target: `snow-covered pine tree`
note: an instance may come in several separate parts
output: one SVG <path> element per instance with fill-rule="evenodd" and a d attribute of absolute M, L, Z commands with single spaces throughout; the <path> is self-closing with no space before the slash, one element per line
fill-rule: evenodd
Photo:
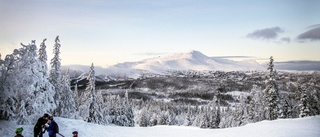
<path fill-rule="evenodd" d="M 173 111 L 174 110 L 170 110 L 169 113 L 168 125 L 176 125 L 177 124 L 176 115 Z"/>
<path fill-rule="evenodd" d="M 228 106 L 227 108 L 221 109 L 223 110 L 222 112 L 222 116 L 220 124 L 221 128 L 225 128 L 232 127 L 233 124 L 234 126 L 235 120 L 234 122 L 233 112 L 232 112 L 233 110 Z"/>
<path fill-rule="evenodd" d="M 62 107 L 61 110 L 61 115 L 59 116 L 66 118 L 76 118 L 75 113 L 76 115 L 76 107 L 75 102 L 74 100 L 72 91 L 70 85 L 70 81 L 69 70 L 68 68 L 65 75 L 63 75 L 61 83 L 62 87 L 61 89 L 62 91 L 60 95 L 61 100 L 60 102 Z"/>
<path fill-rule="evenodd" d="M 217 99 L 220 97 L 220 93 L 218 90 L 218 95 L 215 95 L 212 101 L 210 106 L 209 107 L 208 118 L 209 116 L 209 122 L 208 124 L 209 128 L 219 128 L 220 123 L 221 119 L 220 103 L 220 99 Z"/>
<path fill-rule="evenodd" d="M 235 122 L 236 122 L 234 126 L 242 126 L 247 124 L 248 122 L 248 113 L 247 113 L 248 111 L 246 102 L 246 98 L 242 95 L 240 97 L 240 104 L 236 106 L 235 110 L 234 111 L 234 116 Z"/>
<path fill-rule="evenodd" d="M 158 124 L 161 125 L 168 125 L 169 123 L 169 114 L 168 110 L 163 110 L 163 112 L 162 110 L 158 116 Z"/>
<path fill-rule="evenodd" d="M 201 118 L 199 126 L 200 124 L 200 128 L 207 128 L 211 126 L 209 124 L 210 118 L 208 114 L 209 110 L 209 107 L 205 106 L 207 107 L 203 107 L 201 110 Z"/>
<path fill-rule="evenodd" d="M 48 71 L 47 61 L 47 57 L 46 46 L 45 41 L 48 39 L 44 39 L 40 46 L 38 53 L 39 53 L 38 57 L 41 62 L 41 67 L 43 71 L 43 75 L 46 77 L 48 77 L 47 71 Z"/>
<path fill-rule="evenodd" d="M 216 115 L 215 124 L 215 128 L 220 128 L 221 116 L 221 111 L 220 106 L 221 98 L 220 91 L 218 91 L 217 100 L 217 108 Z"/>
<path fill-rule="evenodd" d="M 124 114 L 127 120 L 124 125 L 124 126 L 133 127 L 135 123 L 134 120 L 134 116 L 132 106 L 130 100 L 129 102 L 128 91 L 126 91 L 125 95 L 124 104 L 123 102 L 124 108 Z"/>
<path fill-rule="evenodd" d="M 20 104 L 20 106 L 18 110 L 19 111 L 18 114 L 17 120 L 17 124 L 20 124 L 31 123 L 29 118 L 28 117 L 27 110 L 26 112 L 24 100 L 22 100 Z"/>
<path fill-rule="evenodd" d="M 289 99 L 283 99 L 283 107 L 282 111 L 283 109 L 282 113 L 281 118 L 292 118 L 292 111 L 289 105 L 288 100 Z"/>
<path fill-rule="evenodd" d="M 308 101 L 310 105 L 310 114 L 313 115 L 320 115 L 320 101 L 317 95 L 319 91 L 314 90 L 314 92 L 313 90 L 310 94 L 309 101 Z"/>
<path fill-rule="evenodd" d="M 187 112 L 187 113 L 185 117 L 184 124 L 186 126 L 191 126 L 192 124 L 191 116 L 192 114 L 191 108 L 189 103 L 188 107 Z"/>
<path fill-rule="evenodd" d="M 257 85 L 253 85 L 253 88 L 252 88 L 250 93 L 251 99 L 249 102 L 248 118 L 249 122 L 256 122 L 261 121 L 265 119 L 264 110 L 264 101 L 263 97 L 264 97 L 262 89 L 258 86 Z"/>
<path fill-rule="evenodd" d="M 300 112 L 299 117 L 303 117 L 310 116 L 310 111 L 308 103 L 308 96 L 306 92 L 306 88 L 303 84 L 302 86 L 299 86 L 299 90 L 301 94 L 299 108 L 300 108 Z"/>
<path fill-rule="evenodd" d="M 53 52 L 54 57 L 52 58 L 50 63 L 51 67 L 50 73 L 49 75 L 49 79 L 52 84 L 55 88 L 55 97 L 54 95 L 55 103 L 58 105 L 56 111 L 55 110 L 55 115 L 59 116 L 61 114 L 61 110 L 63 106 L 61 106 L 61 100 L 60 96 L 61 92 L 61 67 L 60 50 L 61 45 L 60 43 L 59 36 L 57 36 L 55 40 L 55 42 Z"/>
<path fill-rule="evenodd" d="M 149 119 L 148 113 L 145 107 L 140 111 L 138 118 L 139 117 L 138 123 L 140 127 L 147 127 L 149 122 L 148 123 Z"/>
<path fill-rule="evenodd" d="M 269 74 L 266 88 L 264 92 L 265 105 L 266 118 L 269 120 L 274 120 L 278 118 L 278 112 L 279 106 L 278 108 L 279 100 L 279 91 L 278 86 L 275 79 L 274 64 L 273 62 L 274 60 L 272 56 L 270 58 L 269 68 L 268 66 Z"/>
<path fill-rule="evenodd" d="M 94 66 L 92 62 L 87 78 L 88 82 L 88 83 L 86 88 L 82 95 L 81 99 L 82 103 L 80 107 L 79 108 L 79 113 L 80 115 L 85 121 L 93 123 L 101 124 L 105 124 L 104 122 L 104 118 L 102 112 L 102 108 L 97 104 L 103 104 L 99 102 L 98 103 L 100 97 L 96 97 L 99 95 L 100 96 L 102 95 L 100 94 L 97 95 L 95 87 L 95 75 Z"/>
<path fill-rule="evenodd" d="M 3 72 L 1 78 L 1 83 L 0 87 L 3 92 L 0 97 L 0 107 L 1 117 L 10 120 L 19 119 L 19 124 L 32 124 L 27 122 L 35 121 L 41 116 L 45 113 L 51 113 L 56 107 L 53 97 L 54 93 L 54 88 L 47 78 L 43 75 L 42 71 L 41 62 L 37 57 L 37 47 L 34 40 L 28 45 L 21 44 L 23 48 L 15 49 L 13 54 L 7 55 L 4 63 L 4 67 Z"/>

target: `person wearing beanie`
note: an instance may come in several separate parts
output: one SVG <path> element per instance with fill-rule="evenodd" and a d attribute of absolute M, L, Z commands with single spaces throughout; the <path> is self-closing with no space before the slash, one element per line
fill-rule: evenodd
<path fill-rule="evenodd" d="M 22 127 L 18 128 L 17 128 L 15 132 L 16 133 L 15 137 L 23 137 L 22 133 L 23 129 Z"/>
<path fill-rule="evenodd" d="M 42 137 L 44 132 L 42 129 L 44 129 L 44 126 L 47 122 L 49 116 L 50 115 L 46 113 L 41 117 L 39 118 L 35 126 L 34 127 L 34 137 Z"/>
<path fill-rule="evenodd" d="M 74 131 L 72 132 L 73 136 L 71 137 L 78 137 L 78 132 L 76 131 Z"/>

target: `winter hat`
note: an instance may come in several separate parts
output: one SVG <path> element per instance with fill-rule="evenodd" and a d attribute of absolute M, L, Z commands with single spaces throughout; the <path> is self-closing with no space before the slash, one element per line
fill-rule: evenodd
<path fill-rule="evenodd" d="M 22 134 L 23 128 L 21 127 L 16 129 L 16 134 Z"/>
<path fill-rule="evenodd" d="M 73 131 L 72 134 L 78 134 L 78 132 L 77 131 Z"/>
<path fill-rule="evenodd" d="M 45 117 L 49 117 L 50 115 L 46 113 L 42 116 Z"/>

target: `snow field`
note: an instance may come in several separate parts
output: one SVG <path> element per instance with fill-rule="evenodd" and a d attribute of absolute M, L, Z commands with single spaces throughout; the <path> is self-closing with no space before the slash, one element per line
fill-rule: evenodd
<path fill-rule="evenodd" d="M 72 135 L 72 131 L 77 130 L 79 133 L 79 137 L 210 137 L 214 136 L 221 137 L 285 137 L 320 137 L 320 116 L 314 116 L 310 117 L 293 119 L 280 119 L 272 121 L 264 121 L 256 123 L 250 124 L 240 127 L 221 129 L 202 129 L 197 127 L 175 126 L 165 126 L 143 127 L 123 127 L 110 125 L 106 126 L 89 123 L 87 123 L 81 120 L 68 119 L 64 118 L 55 118 L 56 122 L 58 123 L 61 134 L 67 137 Z M 29 137 L 33 136 L 33 125 L 18 125 L 13 122 L 5 121 L 1 120 L 0 123 L 0 133 L 2 137 L 12 137 L 16 134 L 14 132 L 16 127 L 23 127 L 24 129 L 23 134 L 25 137 Z M 49 136 L 45 132 L 44 137 Z"/>

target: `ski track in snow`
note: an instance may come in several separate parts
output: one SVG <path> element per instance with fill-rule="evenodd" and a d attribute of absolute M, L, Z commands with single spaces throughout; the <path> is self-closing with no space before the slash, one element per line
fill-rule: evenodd
<path fill-rule="evenodd" d="M 59 126 L 60 133 L 66 137 L 72 137 L 72 131 L 77 130 L 79 133 L 79 137 L 210 137 L 214 136 L 219 137 L 320 137 L 320 116 L 311 116 L 311 117 L 292 119 L 282 119 L 271 121 L 264 121 L 256 123 L 250 124 L 240 127 L 221 129 L 201 129 L 197 127 L 175 126 L 165 126 L 143 127 L 123 127 L 111 125 L 106 126 L 89 123 L 87 123 L 81 120 L 68 119 L 64 118 L 55 118 L 55 119 Z M 33 125 L 18 125 L 12 122 L 1 120 L 0 123 L 0 136 L 5 137 L 12 137 L 16 134 L 14 132 L 17 127 L 23 127 L 24 129 L 23 134 L 25 137 L 29 137 L 33 136 Z M 44 137 L 48 137 L 48 133 L 44 133 Z"/>

